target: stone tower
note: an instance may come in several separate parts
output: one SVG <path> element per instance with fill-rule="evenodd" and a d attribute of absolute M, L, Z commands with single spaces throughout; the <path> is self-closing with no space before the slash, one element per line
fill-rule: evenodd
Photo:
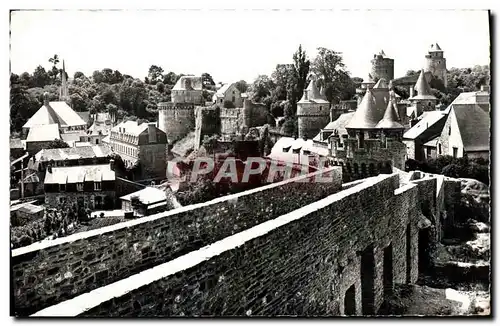
<path fill-rule="evenodd" d="M 322 96 L 315 83 L 314 78 L 305 90 L 302 98 L 297 104 L 298 132 L 298 137 L 310 139 L 317 135 L 321 129 L 327 125 L 330 119 L 330 103 Z"/>
<path fill-rule="evenodd" d="M 431 72 L 433 76 L 437 78 L 442 81 L 446 89 L 447 86 L 447 77 L 446 60 L 443 55 L 444 53 L 443 51 L 437 43 L 430 45 L 428 52 L 425 56 L 426 59 L 425 72 Z"/>
<path fill-rule="evenodd" d="M 430 87 L 425 76 L 424 69 L 422 69 L 419 76 L 414 88 L 410 88 L 410 96 L 409 100 L 412 104 L 413 108 L 413 118 L 417 118 L 419 116 L 425 111 L 434 111 L 436 107 L 437 98 L 433 95 Z M 416 96 L 414 93 L 415 90 Z"/>
<path fill-rule="evenodd" d="M 385 54 L 383 50 L 379 54 L 375 54 L 373 59 L 371 61 L 372 65 L 371 72 L 371 77 L 376 80 L 383 78 L 388 81 L 394 79 L 394 59 L 388 58 Z"/>

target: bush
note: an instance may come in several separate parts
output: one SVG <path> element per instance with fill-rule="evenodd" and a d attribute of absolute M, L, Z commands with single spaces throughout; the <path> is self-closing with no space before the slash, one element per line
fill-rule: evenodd
<path fill-rule="evenodd" d="M 459 178 L 461 174 L 461 166 L 460 166 L 456 164 L 450 164 L 448 165 L 442 169 L 441 174 L 445 176 L 455 178 Z"/>
<path fill-rule="evenodd" d="M 235 108 L 235 106 L 233 102 L 231 101 L 226 100 L 225 102 L 224 100 L 223 107 L 226 108 Z"/>

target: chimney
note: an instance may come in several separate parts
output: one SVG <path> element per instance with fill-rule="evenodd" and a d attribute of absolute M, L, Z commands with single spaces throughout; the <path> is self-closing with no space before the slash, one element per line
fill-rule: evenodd
<path fill-rule="evenodd" d="M 330 122 L 333 122 L 334 120 L 334 107 L 332 104 L 330 107 Z"/>
<path fill-rule="evenodd" d="M 411 85 L 409 91 L 410 95 L 409 95 L 411 99 L 414 95 L 414 87 L 412 86 Z"/>
<path fill-rule="evenodd" d="M 110 169 L 113 171 L 115 171 L 115 163 L 114 159 L 110 159 L 109 163 L 110 165 Z"/>
<path fill-rule="evenodd" d="M 308 91 L 306 88 L 304 91 L 304 100 L 308 100 Z"/>
<path fill-rule="evenodd" d="M 149 141 L 150 143 L 154 143 L 157 141 L 156 128 L 156 123 L 154 122 L 150 123 L 148 123 L 148 131 Z"/>

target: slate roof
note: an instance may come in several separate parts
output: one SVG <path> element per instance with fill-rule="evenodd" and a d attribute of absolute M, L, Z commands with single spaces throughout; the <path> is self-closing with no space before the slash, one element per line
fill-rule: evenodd
<path fill-rule="evenodd" d="M 224 97 L 224 96 L 226 92 L 232 84 L 233 83 L 226 83 L 220 88 L 219 88 L 215 94 L 216 97 Z"/>
<path fill-rule="evenodd" d="M 59 124 L 45 124 L 43 125 L 35 125 L 30 128 L 26 141 L 29 142 L 33 142 L 52 141 L 56 139 L 61 139 L 59 129 Z"/>
<path fill-rule="evenodd" d="M 387 82 L 384 78 L 380 78 L 377 83 L 373 86 L 373 89 L 388 89 L 389 87 Z"/>
<path fill-rule="evenodd" d="M 336 129 L 338 131 L 339 135 L 343 135 L 347 134 L 346 126 L 352 118 L 354 116 L 355 112 L 347 112 L 349 113 L 344 113 L 339 116 L 336 120 L 329 123 L 328 124 L 328 125 L 323 128 L 323 130 L 332 131 Z M 315 141 L 321 141 L 321 132 L 312 139 Z"/>
<path fill-rule="evenodd" d="M 46 172 L 44 183 L 47 184 L 56 184 L 77 183 L 87 181 L 95 182 L 106 181 L 111 181 L 115 180 L 115 172 L 111 170 L 110 164 L 103 164 L 99 165 L 72 166 L 68 167 L 52 167 L 52 173 Z"/>
<path fill-rule="evenodd" d="M 40 125 L 57 124 L 61 126 L 75 126 L 86 125 L 86 123 L 74 110 L 70 108 L 66 102 L 62 101 L 58 101 L 54 102 L 49 102 L 48 105 L 43 105 L 26 123 L 22 128 L 30 128 L 36 125 Z"/>
<path fill-rule="evenodd" d="M 76 141 L 80 141 L 80 137 L 83 136 L 87 136 L 87 134 L 85 131 L 81 130 L 79 131 L 75 131 L 61 134 L 61 139 L 68 143 L 71 143 Z"/>
<path fill-rule="evenodd" d="M 435 44 L 431 44 L 431 45 L 428 52 L 443 52 L 443 51 L 438 44 L 439 43 L 433 43 Z"/>
<path fill-rule="evenodd" d="M 465 151 L 485 151 L 490 149 L 490 116 L 476 104 L 452 104 L 451 107 L 450 114 L 454 114 L 457 122 Z"/>
<path fill-rule="evenodd" d="M 367 90 L 360 104 L 354 114 L 352 118 L 346 126 L 346 128 L 351 129 L 370 129 L 375 128 L 376 124 L 381 120 L 382 116 L 380 116 L 375 103 L 375 99 L 371 91 Z"/>
<path fill-rule="evenodd" d="M 423 99 L 423 100 L 430 99 L 436 99 L 436 97 L 431 93 L 431 89 L 428 83 L 424 73 L 424 72 L 423 68 L 420 73 L 419 77 L 415 85 L 415 90 L 417 91 L 417 95 L 411 98 L 412 100 Z"/>
<path fill-rule="evenodd" d="M 139 136 L 142 132 L 148 128 L 148 123 L 146 122 L 139 124 L 138 125 L 136 121 L 125 121 L 127 122 L 122 122 L 111 129 L 111 131 L 118 132 L 119 132 L 120 128 L 122 129 L 122 133 L 128 134 L 134 136 Z M 123 132 L 123 129 L 125 129 L 125 132 Z"/>
<path fill-rule="evenodd" d="M 442 119 L 445 119 L 447 116 L 446 112 L 442 111 L 427 111 L 422 113 L 420 121 L 406 132 L 404 133 L 403 138 L 406 139 L 416 139 L 425 131 L 432 126 L 437 123 Z"/>
<path fill-rule="evenodd" d="M 298 103 L 323 103 L 328 104 L 329 102 L 323 98 L 318 89 L 316 85 L 314 80 L 311 80 L 306 90 L 307 92 L 307 101 L 305 98 L 305 94 L 303 95 L 301 99 Z"/>
<path fill-rule="evenodd" d="M 423 146 L 430 147 L 437 147 L 438 139 L 439 141 L 439 136 L 438 136 L 434 138 L 425 143 Z"/>
<path fill-rule="evenodd" d="M 85 123 L 87 123 L 89 120 L 90 116 L 90 112 L 89 111 L 86 111 L 82 112 L 76 112 Z"/>
<path fill-rule="evenodd" d="M 396 109 L 396 104 L 391 100 L 389 102 L 385 112 L 383 118 L 377 123 L 376 128 L 383 129 L 404 129 L 404 126 L 398 122 L 399 118 Z"/>
<path fill-rule="evenodd" d="M 157 203 L 162 201 L 166 201 L 167 197 L 165 191 L 152 187 L 147 187 L 145 188 L 140 190 L 136 192 L 120 197 L 121 201 L 122 200 L 130 201 L 132 197 L 137 196 L 139 197 L 139 201 L 144 204 L 148 205 L 149 204 Z"/>
<path fill-rule="evenodd" d="M 201 77 L 189 76 L 182 76 L 180 78 L 172 89 L 173 91 L 188 90 L 199 90 L 201 91 L 203 86 Z M 191 89 L 187 89 L 185 86 L 190 85 Z"/>
<path fill-rule="evenodd" d="M 58 161 L 62 161 L 66 159 L 70 160 L 77 159 L 84 159 L 98 157 L 96 158 L 110 156 L 113 152 L 108 146 L 104 146 L 94 145 L 96 146 L 78 147 L 67 148 L 49 149 L 43 149 L 34 156 L 37 162 L 47 162 L 51 160 Z"/>

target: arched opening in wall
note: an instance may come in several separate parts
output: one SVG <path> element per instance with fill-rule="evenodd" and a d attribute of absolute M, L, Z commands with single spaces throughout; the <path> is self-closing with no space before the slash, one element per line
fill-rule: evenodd
<path fill-rule="evenodd" d="M 406 228 L 406 283 L 410 284 L 411 282 L 412 261 L 411 256 L 411 227 L 409 223 Z"/>
<path fill-rule="evenodd" d="M 384 249 L 383 277 L 384 287 L 384 296 L 388 297 L 392 294 L 393 288 L 393 252 L 392 243 Z"/>
<path fill-rule="evenodd" d="M 362 315 L 372 315 L 375 313 L 374 308 L 374 292 L 375 268 L 374 249 L 373 245 L 369 245 L 363 252 L 361 258 L 361 267 L 360 272 L 361 276 L 362 298 Z"/>
<path fill-rule="evenodd" d="M 430 233 L 430 227 L 419 230 L 418 245 L 418 268 L 419 274 L 425 275 L 428 270 L 429 270 L 430 266 L 430 244 L 431 240 Z"/>
<path fill-rule="evenodd" d="M 345 294 L 344 301 L 344 315 L 350 316 L 351 315 L 355 315 L 356 313 L 355 289 L 356 288 L 354 284 L 349 287 Z"/>
<path fill-rule="evenodd" d="M 369 176 L 373 176 L 377 175 L 375 173 L 375 165 L 372 163 L 370 163 L 369 166 Z"/>
<path fill-rule="evenodd" d="M 367 177 L 367 174 L 366 165 L 367 164 L 363 163 L 361 165 L 361 173 L 363 178 Z"/>

